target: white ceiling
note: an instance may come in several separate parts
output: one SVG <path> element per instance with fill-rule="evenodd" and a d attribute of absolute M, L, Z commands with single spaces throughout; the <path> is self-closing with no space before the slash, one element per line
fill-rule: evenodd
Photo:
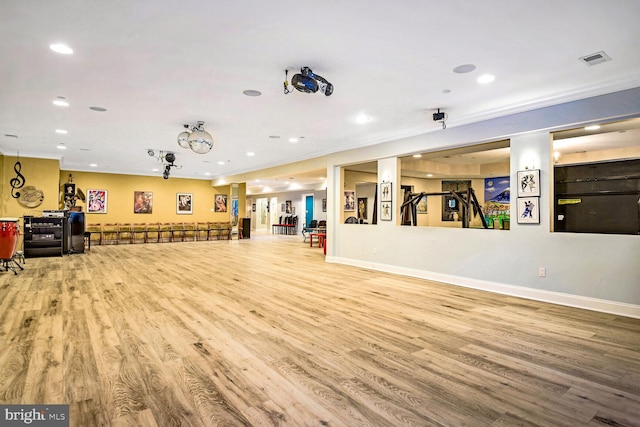
<path fill-rule="evenodd" d="M 590 96 L 640 86 L 640 25 L 640 0 L 589 0 L 537 1 L 489 0 L 481 2 L 462 0 L 336 1 L 310 2 L 237 0 L 232 2 L 213 1 L 121 0 L 99 1 L 79 0 L 1 1 L 0 7 L 0 153 L 61 159 L 62 170 L 153 175 L 163 173 L 158 161 L 147 155 L 147 149 L 175 151 L 181 169 L 172 171 L 172 177 L 218 178 L 426 132 L 443 131 L 431 118 L 437 107 L 448 113 L 448 127 Z M 334 95 L 294 93 L 283 95 L 284 69 L 295 72 L 306 65 L 335 85 Z M 184 124 L 202 120 L 217 142 L 213 152 L 202 156 L 178 147 L 175 139 Z M 577 58 L 604 50 L 613 61 L 587 67 Z M 52 53 L 49 44 L 63 41 L 75 50 L 73 56 Z M 456 74 L 452 69 L 465 63 L 478 66 L 472 73 Z M 496 76 L 494 83 L 479 85 L 475 79 L 488 72 Z M 51 104 L 58 95 L 66 98 L 71 107 L 61 109 Z M 263 92 L 259 98 L 242 95 L 247 88 Z M 367 124 L 355 123 L 359 113 L 372 117 Z M 287 141 L 291 137 L 305 136 L 296 145 Z M 90 106 L 106 107 L 106 112 L 91 111 Z M 57 135 L 55 129 L 66 129 L 69 134 Z M 56 148 L 61 142 L 68 148 L 64 151 Z"/>

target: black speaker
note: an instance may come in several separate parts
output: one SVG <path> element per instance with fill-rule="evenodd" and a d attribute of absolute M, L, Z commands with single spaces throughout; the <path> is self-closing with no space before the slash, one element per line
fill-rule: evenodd
<path fill-rule="evenodd" d="M 68 246 L 67 251 L 71 253 L 84 253 L 85 216 L 84 212 L 74 212 L 69 212 L 68 223 Z"/>

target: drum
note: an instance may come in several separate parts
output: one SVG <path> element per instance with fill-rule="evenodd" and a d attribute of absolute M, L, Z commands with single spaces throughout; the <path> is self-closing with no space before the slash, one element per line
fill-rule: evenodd
<path fill-rule="evenodd" d="M 15 253 L 19 238 L 19 225 L 18 218 L 0 218 L 0 260 L 7 260 L 11 259 Z"/>

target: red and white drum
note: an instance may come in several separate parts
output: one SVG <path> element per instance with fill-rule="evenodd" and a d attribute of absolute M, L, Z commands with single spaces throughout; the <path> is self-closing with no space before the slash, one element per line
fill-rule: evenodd
<path fill-rule="evenodd" d="M 8 260 L 12 258 L 16 250 L 19 238 L 19 218 L 0 218 L 0 260 Z"/>

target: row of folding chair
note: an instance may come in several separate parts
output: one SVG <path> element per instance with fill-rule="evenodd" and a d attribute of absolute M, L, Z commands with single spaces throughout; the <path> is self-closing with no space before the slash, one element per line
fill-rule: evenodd
<path fill-rule="evenodd" d="M 297 234 L 297 229 L 298 217 L 292 215 L 290 216 L 281 216 L 279 219 L 279 223 L 275 224 L 272 224 L 272 234 L 284 234 L 293 235 Z"/>
<path fill-rule="evenodd" d="M 122 223 L 88 224 L 86 230 L 90 235 L 91 242 L 98 245 L 129 243 L 164 243 L 182 241 L 194 241 L 231 239 L 231 223 L 217 222 L 173 222 L 171 223 Z"/>

